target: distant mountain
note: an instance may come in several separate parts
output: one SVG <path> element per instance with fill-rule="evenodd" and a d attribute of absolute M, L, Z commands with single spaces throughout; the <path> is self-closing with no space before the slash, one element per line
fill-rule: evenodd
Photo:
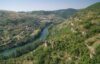
<path fill-rule="evenodd" d="M 73 15 L 77 12 L 78 12 L 78 10 L 69 8 L 70 9 L 64 9 L 52 11 L 39 11 L 25 12 L 17 12 L 11 11 L 1 10 L 0 13 L 0 19 L 4 20 L 2 19 L 8 19 L 13 20 L 20 19 L 29 18 L 33 18 L 37 20 L 41 21 L 45 19 L 46 20 L 58 21 L 61 20 L 66 19 Z"/>
<path fill-rule="evenodd" d="M 68 9 L 57 10 L 53 12 L 59 16 L 63 17 L 64 18 L 68 18 L 80 10 L 70 8 Z"/>
<path fill-rule="evenodd" d="M 51 11 L 32 11 L 31 14 L 44 15 L 48 15 L 53 14 L 57 16 L 63 17 L 64 18 L 68 18 L 77 12 L 79 11 L 76 9 L 68 8 L 70 9 L 64 9 Z"/>

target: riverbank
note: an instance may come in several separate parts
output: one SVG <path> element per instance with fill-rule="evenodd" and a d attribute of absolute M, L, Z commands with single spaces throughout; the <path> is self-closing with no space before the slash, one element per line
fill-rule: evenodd
<path fill-rule="evenodd" d="M 0 53 L 0 57 L 2 57 L 0 59 L 5 59 L 17 57 L 21 56 L 21 55 L 29 52 L 35 49 L 40 45 L 41 45 L 46 38 L 49 32 L 48 31 L 49 28 L 51 27 L 52 23 L 48 24 L 50 23 L 46 24 L 46 25 L 42 30 L 40 33 L 40 36 L 34 41 L 23 46 L 18 47 L 6 50 L 4 52 Z"/>

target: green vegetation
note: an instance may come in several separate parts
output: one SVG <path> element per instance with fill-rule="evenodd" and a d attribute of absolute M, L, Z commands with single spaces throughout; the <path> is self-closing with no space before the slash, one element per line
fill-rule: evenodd
<path fill-rule="evenodd" d="M 9 22 L 11 22 L 10 26 L 11 25 L 13 21 L 7 21 L 8 23 L 8 25 L 2 25 L 0 31 L 0 38 L 3 38 L 0 43 L 0 50 L 6 50 L 11 46 L 13 46 L 16 44 L 19 46 L 13 50 L 16 50 L 16 52 L 10 53 L 7 57 L 6 55 L 2 55 L 2 51 L 0 53 L 0 63 L 3 64 L 100 64 L 100 3 L 96 3 L 96 4 L 90 6 L 85 9 L 81 10 L 74 15 L 69 18 L 70 19 L 64 19 L 68 17 L 62 16 L 62 15 L 67 14 L 66 12 L 59 14 L 58 15 L 58 11 L 57 11 L 53 13 L 49 11 L 48 12 L 42 11 L 37 11 L 29 13 L 26 14 L 29 15 L 32 14 L 31 19 L 23 19 L 25 21 L 22 22 L 22 20 L 22 19 L 18 19 L 19 20 L 17 24 L 18 25 L 13 24 L 16 26 L 20 26 L 20 23 L 21 25 L 21 27 L 19 28 L 13 28 L 9 30 L 7 30 L 8 26 L 9 26 Z M 45 39 L 41 40 L 38 36 L 36 40 L 34 40 L 30 37 L 35 36 L 31 34 L 40 35 L 42 27 L 43 29 L 45 25 L 49 26 L 48 30 L 49 34 L 47 35 Z M 22 24 L 25 24 L 25 26 L 30 25 L 29 27 L 34 30 L 30 31 L 27 31 Z M 14 45 L 8 45 L 9 41 L 13 43 Z M 38 26 L 37 27 L 37 22 L 35 22 L 38 18 L 39 22 Z M 50 22 L 44 22 L 48 20 L 47 19 L 51 21 L 51 24 L 47 24 Z M 20 44 L 26 43 L 31 43 L 29 44 L 24 44 L 24 46 Z M 14 39 L 16 35 L 17 39 Z M 51 15 L 54 14 L 53 18 Z M 50 17 L 50 15 L 51 16 L 51 20 Z M 17 44 L 18 42 L 19 44 L 19 45 Z M 14 48 L 12 47 L 11 47 L 12 49 Z M 63 10 L 58 10 L 61 11 Z M 5 45 L 7 46 L 2 46 Z M 21 12 L 20 14 L 22 14 Z M 25 14 L 27 13 L 23 13 Z M 5 28 L 6 26 L 7 28 Z M 60 16 L 61 15 L 61 18 Z M 46 19 L 43 19 L 44 18 Z M 30 22 L 27 22 L 28 21 Z M 24 33 L 21 33 L 22 32 Z M 33 36 L 30 36 L 31 35 Z"/>

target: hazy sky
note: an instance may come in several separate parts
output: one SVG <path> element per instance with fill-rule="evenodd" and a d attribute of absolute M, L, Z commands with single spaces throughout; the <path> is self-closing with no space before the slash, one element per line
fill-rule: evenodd
<path fill-rule="evenodd" d="M 55 10 L 60 9 L 73 8 L 77 9 L 84 8 L 96 2 L 100 2 L 100 0 L 0 0 L 0 10 L 5 10 L 20 11 L 25 11 L 40 10 Z"/>

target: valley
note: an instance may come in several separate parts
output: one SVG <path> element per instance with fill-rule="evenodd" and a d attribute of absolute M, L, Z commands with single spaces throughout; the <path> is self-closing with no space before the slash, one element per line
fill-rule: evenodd
<path fill-rule="evenodd" d="M 0 53 L 0 64 L 100 64 L 100 2 L 98 2 L 94 4 L 87 7 L 88 8 L 80 9 L 76 9 L 68 8 L 70 9 L 65 9 L 50 11 L 37 11 L 23 12 L 5 11 L 0 11 Z"/>

